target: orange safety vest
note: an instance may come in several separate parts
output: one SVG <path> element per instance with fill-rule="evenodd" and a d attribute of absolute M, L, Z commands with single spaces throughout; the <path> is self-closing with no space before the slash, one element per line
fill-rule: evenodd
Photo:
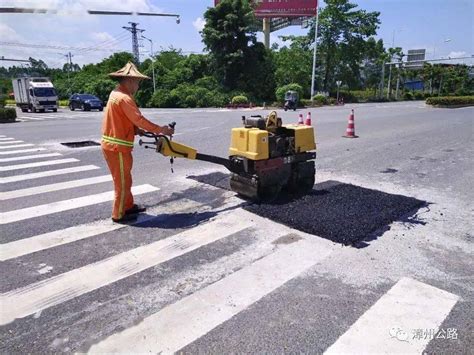
<path fill-rule="evenodd" d="M 134 100 L 120 84 L 111 93 L 106 107 L 104 113 L 104 117 L 102 127 L 102 140 L 101 145 L 103 149 L 111 151 L 126 152 L 133 150 L 135 131 L 137 127 L 155 133 L 160 133 L 161 127 L 148 120 L 142 115 Z"/>

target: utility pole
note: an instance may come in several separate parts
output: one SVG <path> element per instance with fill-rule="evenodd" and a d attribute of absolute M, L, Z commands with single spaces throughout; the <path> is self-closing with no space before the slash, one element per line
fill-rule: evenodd
<path fill-rule="evenodd" d="M 129 22 L 130 26 L 132 27 L 123 26 L 122 28 L 126 29 L 132 33 L 132 49 L 135 60 L 135 64 L 138 65 L 140 64 L 139 51 L 139 47 L 138 38 L 137 34 L 140 33 L 140 34 L 146 30 L 137 28 L 138 23 L 133 22 Z"/>
<path fill-rule="evenodd" d="M 318 29 L 319 19 L 319 9 L 317 5 L 316 9 L 316 13 L 315 32 L 315 39 L 314 43 L 313 60 L 312 72 L 311 93 L 311 102 L 313 102 L 314 93 L 315 89 L 315 76 L 316 64 L 317 44 Z"/>

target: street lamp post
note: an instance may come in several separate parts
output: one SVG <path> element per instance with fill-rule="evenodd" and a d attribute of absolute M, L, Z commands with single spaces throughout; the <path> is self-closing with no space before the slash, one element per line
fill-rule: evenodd
<path fill-rule="evenodd" d="M 153 45 L 153 41 L 150 39 L 142 35 L 142 38 L 148 40 L 150 43 L 151 47 L 150 54 L 152 62 L 152 73 L 153 89 L 153 93 L 157 92 L 156 91 L 155 73 L 154 66 L 154 60 Z"/>
<path fill-rule="evenodd" d="M 434 79 L 430 78 L 430 94 L 434 93 L 433 92 L 433 80 Z M 436 41 L 433 48 L 433 60 L 436 60 L 435 54 L 436 48 Z M 446 39 L 445 38 L 441 44 L 451 42 L 451 39 L 447 38 Z M 441 88 L 442 78 L 441 76 L 440 85 L 440 86 L 438 90 L 438 96 L 439 96 Z"/>
<path fill-rule="evenodd" d="M 391 80 L 392 68 L 392 64 L 389 64 L 389 73 L 387 91 L 387 99 L 389 99 L 391 95 Z M 401 29 L 397 30 L 393 30 L 392 39 L 392 48 L 396 48 L 394 47 L 395 39 L 395 34 L 396 32 L 400 32 L 403 30 Z M 390 60 L 391 63 L 393 60 L 393 55 L 391 55 Z"/>
<path fill-rule="evenodd" d="M 316 10 L 316 15 L 315 30 L 315 34 L 314 41 L 315 39 L 313 54 L 312 78 L 311 85 L 311 102 L 313 102 L 314 93 L 315 89 L 315 76 L 316 64 L 317 44 L 318 29 L 319 19 L 319 9 L 317 5 Z"/>
<path fill-rule="evenodd" d="M 338 105 L 339 103 L 339 93 L 340 87 L 342 83 L 342 81 L 338 80 L 337 82 L 336 80 L 337 90 L 337 97 L 336 99 Z"/>

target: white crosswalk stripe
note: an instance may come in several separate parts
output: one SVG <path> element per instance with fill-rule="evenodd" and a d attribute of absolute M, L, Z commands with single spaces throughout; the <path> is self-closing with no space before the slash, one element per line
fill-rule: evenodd
<path fill-rule="evenodd" d="M 45 151 L 46 149 L 47 148 L 43 148 L 39 147 L 40 148 L 26 149 L 17 150 L 7 151 L 2 151 L 1 150 L 0 155 L 11 155 L 21 153 L 27 153 L 41 151 Z"/>
<path fill-rule="evenodd" d="M 44 154 L 30 155 L 16 157 L 6 158 L 0 158 L 0 162 L 11 162 L 16 161 L 29 160 L 45 158 L 51 157 L 62 156 L 62 154 L 58 153 L 48 153 Z"/>
<path fill-rule="evenodd" d="M 8 243 L 2 245 L 0 249 L 0 261 L 4 261 L 43 250 L 85 239 L 127 227 L 127 225 L 121 224 L 115 224 L 108 220 L 102 220 L 92 223 L 80 225 L 31 237 Z M 181 212 L 190 209 L 195 209 L 207 210 L 202 204 L 191 200 L 184 199 L 177 203 L 168 203 L 149 209 L 145 215 L 139 215 L 134 224 L 140 224 L 148 221 L 154 218 L 161 213 L 172 213 Z"/>
<path fill-rule="evenodd" d="M 21 144 L 5 146 L 0 146 L 0 149 L 9 149 L 16 148 L 31 147 L 35 145 L 33 144 L 28 143 L 26 144 Z"/>
<path fill-rule="evenodd" d="M 114 198 L 114 191 L 108 191 L 108 192 L 71 199 L 27 208 L 0 213 L 0 224 L 4 224 L 16 222 L 28 219 L 65 211 L 97 204 L 103 202 L 112 201 Z M 135 195 L 138 195 L 159 190 L 159 188 L 146 184 L 133 187 L 131 192 Z"/>
<path fill-rule="evenodd" d="M 218 220 L 183 232 L 177 235 L 140 247 L 93 264 L 82 267 L 50 279 L 2 295 L 3 311 L 0 316 L 0 325 L 7 324 L 17 318 L 21 318 L 61 303 L 117 281 L 201 247 L 249 227 L 250 223 L 232 223 L 226 220 L 222 221 Z"/>
<path fill-rule="evenodd" d="M 65 159 L 62 159 L 45 161 L 32 163 L 20 164 L 0 167 L 0 171 L 8 171 L 19 170 L 29 168 L 33 168 L 45 166 L 49 166 L 63 164 L 75 162 L 77 162 L 80 160 L 73 158 L 69 158 Z"/>
<path fill-rule="evenodd" d="M 112 177 L 109 173 L 108 175 L 104 175 L 95 177 L 69 181 L 39 186 L 17 190 L 2 192 L 0 192 L 0 200 L 5 200 L 23 197 L 32 196 L 49 192 L 57 191 L 90 185 L 93 185 L 105 182 L 112 181 Z"/>
<path fill-rule="evenodd" d="M 288 245 L 219 281 L 163 309 L 157 313 L 147 318 L 138 325 L 112 336 L 91 348 L 88 353 L 113 353 L 117 352 L 158 353 L 173 353 L 196 340 L 243 310 L 277 288 L 327 257 L 332 251 L 328 248 L 324 249 L 318 243 L 318 254 L 313 253 L 315 244 L 311 239 L 304 240 Z"/>
<path fill-rule="evenodd" d="M 85 165 L 83 166 L 52 170 L 26 174 L 0 178 L 0 184 L 10 183 L 14 182 L 23 181 L 34 179 L 61 175 L 87 171 L 98 169 L 101 169 L 97 166 L 93 165 Z"/>
<path fill-rule="evenodd" d="M 435 333 L 458 300 L 458 296 L 445 291 L 409 278 L 403 278 L 395 285 L 347 330 L 324 354 L 344 354 L 379 353 L 382 349 L 385 354 L 421 354 L 431 338 L 419 339 L 413 339 L 411 330 L 420 329 L 433 329 Z"/>
<path fill-rule="evenodd" d="M 9 141 L 0 141 L 0 145 L 11 144 L 23 143 L 25 141 L 19 140 L 11 140 Z"/>

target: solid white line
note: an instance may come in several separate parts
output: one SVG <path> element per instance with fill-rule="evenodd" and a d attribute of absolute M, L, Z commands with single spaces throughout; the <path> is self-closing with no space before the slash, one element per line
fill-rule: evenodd
<path fill-rule="evenodd" d="M 17 190 L 2 192 L 0 192 L 0 200 L 5 200 L 23 197 L 36 195 L 49 192 L 57 191 L 74 188 L 82 186 L 92 185 L 105 182 L 112 180 L 112 176 L 109 174 L 106 175 L 89 178 L 45 185 L 38 186 Z"/>
<path fill-rule="evenodd" d="M 328 348 L 325 354 L 360 354 L 379 353 L 392 354 L 396 353 L 403 354 L 422 354 L 427 344 L 431 340 L 429 336 L 420 338 L 414 337 L 414 331 L 419 329 L 426 332 L 434 329 L 435 334 L 441 324 L 458 300 L 458 296 L 415 280 L 404 277 L 398 282 L 351 326 L 332 346 Z"/>
<path fill-rule="evenodd" d="M 14 138 L 0 138 L 0 141 L 3 141 L 1 142 L 6 141 L 12 141 L 16 139 Z M 3 143 L 7 143 L 9 142 L 5 142 Z"/>
<path fill-rule="evenodd" d="M 109 191 L 103 193 L 65 200 L 55 202 L 47 204 L 20 209 L 2 213 L 0 213 L 0 225 L 3 224 L 11 223 L 37 217 L 66 211 L 109 201 L 114 200 L 114 191 Z M 159 189 L 151 185 L 146 184 L 132 187 L 133 195 L 138 195 L 150 192 L 156 191 Z"/>
<path fill-rule="evenodd" d="M 28 149 L 16 150 L 12 151 L 0 152 L 0 155 L 10 155 L 20 153 L 25 153 L 41 151 L 45 151 L 47 149 L 45 148 L 34 148 L 32 149 Z"/>
<path fill-rule="evenodd" d="M 9 158 L 0 158 L 0 162 L 8 162 L 17 161 L 34 159 L 52 157 L 59 156 L 63 155 L 59 153 L 48 153 L 46 154 L 28 155 L 24 156 Z"/>
<path fill-rule="evenodd" d="M 30 147 L 35 145 L 33 144 L 28 143 L 26 144 L 20 144 L 8 146 L 0 146 L 0 149 L 8 149 L 17 148 Z"/>
<path fill-rule="evenodd" d="M 36 120 L 41 121 L 45 119 L 43 118 L 35 117 L 27 116 L 20 116 L 17 118 L 31 120 Z"/>
<path fill-rule="evenodd" d="M 3 135 L 0 135 L 0 138 L 5 138 L 7 136 Z"/>
<path fill-rule="evenodd" d="M 39 167 L 44 166 L 49 166 L 63 164 L 75 162 L 77 162 L 80 160 L 73 158 L 68 158 L 66 159 L 61 159 L 44 161 L 32 163 L 21 164 L 6 166 L 0 167 L 0 171 L 9 171 L 18 170 L 22 169 Z"/>
<path fill-rule="evenodd" d="M 9 141 L 0 141 L 0 144 L 11 144 L 24 143 L 24 141 L 20 140 L 11 140 Z"/>
<path fill-rule="evenodd" d="M 2 311 L 0 315 L 0 325 L 8 324 L 18 318 L 22 318 L 113 283 L 152 267 L 190 252 L 194 250 L 238 232 L 250 226 L 250 222 L 231 221 L 225 219 L 206 223 L 167 238 L 128 251 L 65 273 L 1 295 Z"/>
<path fill-rule="evenodd" d="M 86 171 L 100 169 L 100 167 L 92 165 L 87 165 L 78 167 L 59 169 L 55 170 L 51 170 L 39 172 L 13 176 L 9 177 L 0 178 L 0 184 L 15 182 L 29 180 L 39 178 L 54 176 L 66 174 Z"/>
<path fill-rule="evenodd" d="M 127 227 L 128 225 L 112 223 L 109 219 L 88 224 L 84 224 L 23 239 L 4 244 L 0 247 L 0 261 L 4 261 L 62 245 L 89 238 L 98 235 Z M 138 215 L 138 219 L 129 225 L 133 225 L 138 224 L 154 219 L 157 215 L 165 213 L 169 214 L 184 211 L 190 209 L 200 210 L 201 211 L 207 209 L 199 203 L 191 200 L 183 199 L 178 201 L 180 202 L 175 201 L 147 209 L 147 213 Z"/>
<path fill-rule="evenodd" d="M 331 252 L 330 248 L 326 249 L 315 248 L 313 241 L 304 239 L 294 243 L 280 247 L 273 253 L 203 289 L 192 294 L 146 318 L 137 325 L 111 336 L 89 349 L 89 353 L 113 353 L 117 352 L 132 353 L 173 353 L 201 337 L 213 329 L 245 309 L 279 287 L 327 257 Z"/>

